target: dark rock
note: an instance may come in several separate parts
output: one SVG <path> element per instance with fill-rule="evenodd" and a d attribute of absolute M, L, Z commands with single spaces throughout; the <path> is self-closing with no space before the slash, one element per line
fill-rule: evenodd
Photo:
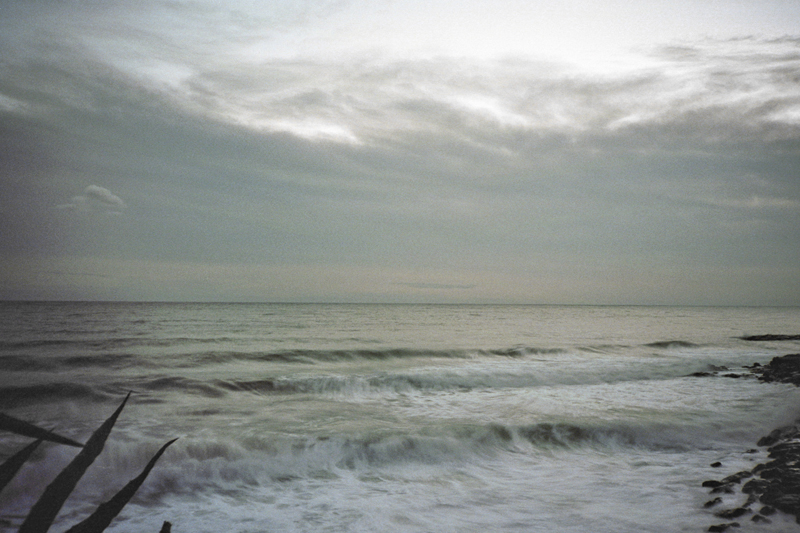
<path fill-rule="evenodd" d="M 776 443 L 778 439 L 774 435 L 773 437 L 772 433 L 769 435 L 765 436 L 760 439 L 757 443 L 758 446 L 770 446 Z"/>
<path fill-rule="evenodd" d="M 692 377 L 709 377 L 713 375 L 712 373 L 708 372 L 695 372 L 687 376 Z"/>
<path fill-rule="evenodd" d="M 800 495 L 800 477 L 795 473 L 788 477 L 782 478 L 780 487 L 782 491 L 786 494 L 796 495 Z"/>
<path fill-rule="evenodd" d="M 795 366 L 800 364 L 800 353 L 796 353 L 794 354 L 789 354 L 782 356 L 774 357 L 770 362 L 768 366 L 782 368 L 786 368 Z"/>
<path fill-rule="evenodd" d="M 732 527 L 740 527 L 740 524 L 737 522 L 731 522 L 733 523 L 719 524 L 710 526 L 707 531 L 713 533 L 718 533 L 723 532 L 727 530 Z"/>
<path fill-rule="evenodd" d="M 793 494 L 800 494 L 800 474 L 792 469 L 781 472 L 779 468 L 778 468 L 768 470 L 777 470 L 778 474 L 775 477 L 768 480 L 774 489 L 782 493 Z"/>
<path fill-rule="evenodd" d="M 720 481 L 724 484 L 732 484 L 739 483 L 743 479 L 749 478 L 753 476 L 752 472 L 746 471 L 742 471 L 735 474 L 725 477 Z"/>
<path fill-rule="evenodd" d="M 765 480 L 759 479 L 754 479 L 747 482 L 742 488 L 742 492 L 749 494 L 762 494 L 769 486 L 769 482 Z"/>
<path fill-rule="evenodd" d="M 742 507 L 733 509 L 719 512 L 715 513 L 715 516 L 722 518 L 729 519 L 737 518 L 751 512 L 750 510 Z"/>
<path fill-rule="evenodd" d="M 765 497 L 762 497 L 762 501 L 770 505 L 783 512 L 796 516 L 800 515 L 800 495 L 796 494 L 783 494 L 774 496 L 765 494 Z"/>
<path fill-rule="evenodd" d="M 704 504 L 704 508 L 709 508 L 714 506 L 722 502 L 722 498 L 721 497 L 717 497 L 709 501 Z"/>
<path fill-rule="evenodd" d="M 758 335 L 746 336 L 740 337 L 741 340 L 750 341 L 781 341 L 796 340 L 800 340 L 800 335 L 773 334 L 764 334 L 762 335 Z"/>
<path fill-rule="evenodd" d="M 759 474 L 760 477 L 765 480 L 772 480 L 779 479 L 783 476 L 783 472 L 781 468 L 779 468 L 772 466 L 774 467 L 768 467 L 763 469 Z"/>
<path fill-rule="evenodd" d="M 727 373 L 729 374 L 723 374 L 722 377 L 730 378 L 734 378 L 734 379 L 743 377 L 743 375 L 741 374 Z"/>
<path fill-rule="evenodd" d="M 732 494 L 735 492 L 733 488 L 730 484 L 724 484 L 714 488 L 709 492 L 712 494 Z"/>
<path fill-rule="evenodd" d="M 800 387 L 800 354 L 791 354 L 773 358 L 767 366 L 751 370 L 751 372 L 757 374 L 759 380 L 766 382 L 774 382 L 791 383 Z"/>
<path fill-rule="evenodd" d="M 797 435 L 799 431 L 796 426 L 785 426 L 774 430 L 766 436 L 761 438 L 757 443 L 758 446 L 772 446 L 779 442 L 793 437 Z"/>
<path fill-rule="evenodd" d="M 795 458 L 800 457 L 800 442 L 796 441 L 780 442 L 769 449 L 769 457 L 773 458 L 778 457 L 795 456 Z M 795 437 L 797 433 L 793 433 L 790 438 Z"/>
<path fill-rule="evenodd" d="M 735 509 L 723 510 L 714 514 L 720 518 L 731 519 L 737 518 L 753 512 L 748 508 L 757 502 L 763 504 L 760 511 L 752 518 L 752 522 L 771 523 L 767 517 L 779 511 L 792 515 L 800 525 L 800 419 L 795 425 L 787 426 L 776 429 L 760 439 L 757 444 L 761 447 L 768 447 L 769 461 L 764 464 L 758 464 L 752 470 L 739 472 L 719 480 L 709 480 L 702 483 L 702 487 L 711 488 L 710 494 L 733 494 L 735 485 L 751 477 L 741 488 L 742 493 L 747 494 L 747 503 Z M 766 365 L 755 364 L 749 367 L 751 373 L 757 375 L 760 381 L 769 382 L 790 383 L 800 387 L 800 354 L 791 354 L 774 358 Z M 775 336 L 748 338 L 747 340 L 757 340 L 800 340 L 800 336 L 784 336 L 779 339 Z M 708 531 L 724 531 L 739 524 L 733 522 L 711 526 Z M 703 506 L 709 508 L 721 503 L 722 498 L 714 498 Z M 714 468 L 721 467 L 720 461 L 710 464 Z M 759 450 L 750 450 L 746 453 L 755 453 Z M 739 377 L 730 373 L 727 377 Z"/>

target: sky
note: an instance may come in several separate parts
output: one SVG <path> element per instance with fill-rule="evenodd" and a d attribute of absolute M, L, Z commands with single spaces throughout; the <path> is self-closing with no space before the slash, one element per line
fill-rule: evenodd
<path fill-rule="evenodd" d="M 736 305 L 800 305 L 800 3 L 795 0 L 279 0 L 138 0 L 0 0 L 0 300 L 57 300 Z"/>

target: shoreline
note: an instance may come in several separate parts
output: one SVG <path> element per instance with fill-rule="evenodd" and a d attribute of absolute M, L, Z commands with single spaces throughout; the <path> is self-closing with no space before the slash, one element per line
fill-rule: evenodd
<path fill-rule="evenodd" d="M 740 506 L 714 512 L 714 516 L 729 520 L 747 517 L 755 523 L 771 523 L 769 516 L 779 512 L 794 516 L 796 523 L 800 525 L 800 419 L 793 424 L 775 429 L 756 443 L 759 448 L 767 448 L 769 462 L 757 464 L 752 470 L 741 471 L 718 480 L 703 481 L 702 486 L 710 489 L 711 499 L 704 504 L 704 508 L 712 508 L 722 504 L 722 494 L 737 494 L 736 487 L 744 482 L 739 491 L 746 496 L 746 502 Z M 800 353 L 774 357 L 766 366 L 757 363 L 745 368 L 763 383 L 786 383 L 800 386 Z M 710 526 L 707 531 L 714 533 L 741 526 L 740 522 L 726 522 Z M 720 468 L 721 463 L 711 463 L 711 468 Z M 726 374 L 725 377 L 741 377 L 735 374 Z M 758 450 L 750 450 L 745 453 L 753 453 Z"/>

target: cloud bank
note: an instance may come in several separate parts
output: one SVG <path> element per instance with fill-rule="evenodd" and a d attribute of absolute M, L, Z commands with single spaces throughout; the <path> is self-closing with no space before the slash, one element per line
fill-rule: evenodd
<path fill-rule="evenodd" d="M 134 12 L 124 3 L 67 3 L 38 7 L 13 4 L 2 24 L 0 78 L 0 219 L 0 250 L 5 269 L 0 297 L 308 301 L 444 301 L 570 303 L 800 304 L 800 82 L 800 31 L 786 32 L 793 6 L 779 1 L 759 5 L 759 15 L 716 13 L 729 26 L 773 32 L 765 35 L 675 36 L 672 21 L 653 29 L 663 40 L 615 43 L 602 34 L 602 56 L 588 54 L 592 42 L 569 45 L 569 54 L 547 56 L 548 47 L 523 40 L 512 19 L 495 16 L 503 31 L 486 27 L 477 36 L 517 35 L 479 53 L 465 43 L 456 54 L 458 24 L 447 25 L 448 43 L 426 32 L 411 54 L 411 30 L 441 19 L 442 4 L 398 14 L 399 3 L 329 2 L 305 8 L 279 2 L 267 9 L 251 3 L 147 2 Z M 486 9 L 479 2 L 460 10 L 464 29 L 487 23 Z M 646 17 L 665 7 L 661 2 L 644 3 L 641 13 L 623 14 L 609 1 L 607 16 Z M 98 225 L 69 211 L 122 214 Z M 550 21 L 560 21 L 567 13 L 554 8 Z M 376 38 L 385 26 L 386 45 Z"/>

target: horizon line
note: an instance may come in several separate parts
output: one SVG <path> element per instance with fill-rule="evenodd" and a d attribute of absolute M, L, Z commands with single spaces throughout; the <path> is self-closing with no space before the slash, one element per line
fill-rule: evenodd
<path fill-rule="evenodd" d="M 100 300 L 80 299 L 0 299 L 0 304 L 81 304 L 146 304 L 243 305 L 387 305 L 410 306 L 417 305 L 424 306 L 511 306 L 591 307 L 683 307 L 700 308 L 705 307 L 728 308 L 798 308 L 800 304 L 690 304 L 668 303 L 561 303 L 503 302 L 402 302 L 360 301 L 260 301 L 212 300 L 122 300 L 104 299 Z"/>

